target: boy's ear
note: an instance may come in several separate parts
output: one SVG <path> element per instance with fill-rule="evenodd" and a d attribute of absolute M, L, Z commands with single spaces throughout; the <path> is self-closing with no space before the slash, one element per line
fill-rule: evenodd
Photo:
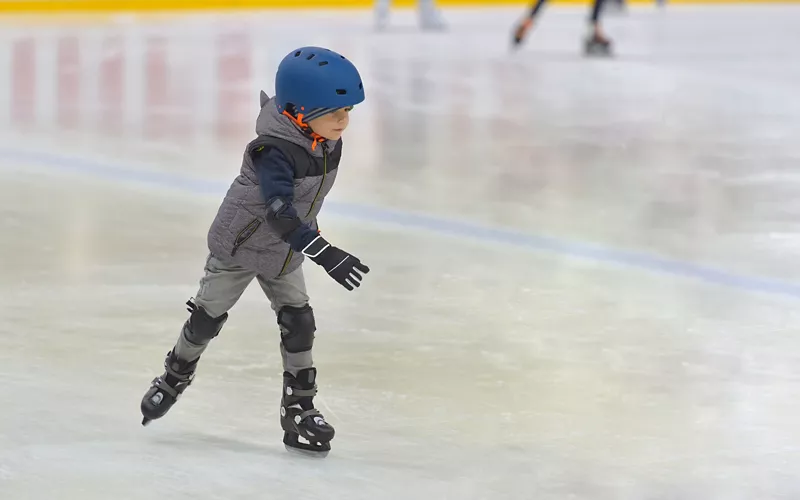
<path fill-rule="evenodd" d="M 266 93 L 262 90 L 260 92 L 260 107 L 263 108 L 265 104 L 269 101 L 269 98 Z"/>

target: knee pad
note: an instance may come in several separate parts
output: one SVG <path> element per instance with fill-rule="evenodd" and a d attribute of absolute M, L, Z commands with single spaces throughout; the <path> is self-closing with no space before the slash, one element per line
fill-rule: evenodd
<path fill-rule="evenodd" d="M 205 345 L 218 335 L 227 319 L 229 315 L 226 313 L 216 318 L 211 317 L 203 307 L 197 305 L 190 301 L 186 303 L 191 313 L 190 317 L 187 321 L 184 328 L 184 335 L 187 341 L 195 345 Z"/>
<path fill-rule="evenodd" d="M 309 304 L 302 307 L 283 306 L 278 313 L 278 323 L 282 329 L 282 343 L 286 351 L 290 353 L 297 353 L 312 350 L 314 339 L 314 333 L 316 329 L 313 311 Z"/>

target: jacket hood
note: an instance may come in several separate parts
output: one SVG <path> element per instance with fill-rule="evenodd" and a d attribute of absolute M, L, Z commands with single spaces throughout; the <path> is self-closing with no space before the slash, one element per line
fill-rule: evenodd
<path fill-rule="evenodd" d="M 325 141 L 321 143 L 322 147 L 314 147 L 314 140 L 287 116 L 281 114 L 278 110 L 274 99 L 267 96 L 265 92 L 261 91 L 260 96 L 261 110 L 256 121 L 256 133 L 259 135 L 264 135 L 286 140 L 304 148 L 314 156 L 323 157 L 323 148 L 333 148 L 336 142 Z"/>

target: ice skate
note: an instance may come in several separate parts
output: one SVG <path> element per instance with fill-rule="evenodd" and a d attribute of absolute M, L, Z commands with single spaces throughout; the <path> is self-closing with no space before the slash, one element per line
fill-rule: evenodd
<path fill-rule="evenodd" d="M 420 26 L 423 31 L 434 32 L 444 31 L 448 28 L 439 11 L 433 10 L 433 11 L 422 13 L 420 19 Z"/>
<path fill-rule="evenodd" d="M 152 420 L 160 418 L 166 414 L 185 390 L 192 382 L 198 360 L 207 345 L 220 331 L 227 319 L 227 312 L 214 319 L 208 315 L 204 308 L 197 305 L 194 299 L 190 299 L 186 304 L 191 315 L 184 325 L 175 347 L 168 353 L 164 363 L 165 369 L 164 374 L 154 379 L 150 388 L 142 399 L 141 410 L 143 417 L 142 425 L 146 425 Z M 186 361 L 180 358 L 176 353 L 180 353 L 184 357 L 194 361 Z"/>
<path fill-rule="evenodd" d="M 280 413 L 281 426 L 284 431 L 283 441 L 288 451 L 297 452 L 312 456 L 326 457 L 331 448 L 329 442 L 333 439 L 335 432 L 334 428 L 327 422 L 319 411 L 314 408 L 313 399 L 317 392 L 315 381 L 316 375 L 316 368 L 309 368 L 299 371 L 297 377 L 293 377 L 290 373 L 284 372 L 283 392 Z"/>
<path fill-rule="evenodd" d="M 443 20 L 437 19 L 432 20 L 426 20 L 421 22 L 421 29 L 426 32 L 442 32 L 447 30 L 447 26 Z"/>
<path fill-rule="evenodd" d="M 608 57 L 612 55 L 612 46 L 611 41 L 598 33 L 594 33 L 587 37 L 584 43 L 584 49 L 585 55 L 592 57 Z"/>
<path fill-rule="evenodd" d="M 180 397 L 185 390 L 193 381 L 197 360 L 186 362 L 179 359 L 170 350 L 165 360 L 165 370 L 164 374 L 154 379 L 149 390 L 145 394 L 141 402 L 141 411 L 143 416 L 142 425 L 146 425 L 151 421 L 163 417 Z"/>

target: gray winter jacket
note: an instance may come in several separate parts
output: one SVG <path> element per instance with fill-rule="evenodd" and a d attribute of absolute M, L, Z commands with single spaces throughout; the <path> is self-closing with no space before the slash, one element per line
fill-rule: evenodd
<path fill-rule="evenodd" d="M 304 258 L 302 254 L 292 251 L 290 247 L 266 221 L 267 210 L 251 155 L 266 148 L 278 148 L 292 164 L 294 169 L 294 199 L 292 203 L 303 222 L 317 228 L 316 217 L 335 180 L 341 153 L 342 141 L 321 143 L 312 149 L 313 140 L 289 119 L 278 112 L 275 102 L 261 92 L 261 110 L 256 122 L 257 138 L 250 143 L 245 150 L 240 174 L 232 183 L 221 205 L 208 233 L 208 245 L 212 254 L 221 259 L 255 271 L 268 280 L 291 272 L 300 266 Z"/>

